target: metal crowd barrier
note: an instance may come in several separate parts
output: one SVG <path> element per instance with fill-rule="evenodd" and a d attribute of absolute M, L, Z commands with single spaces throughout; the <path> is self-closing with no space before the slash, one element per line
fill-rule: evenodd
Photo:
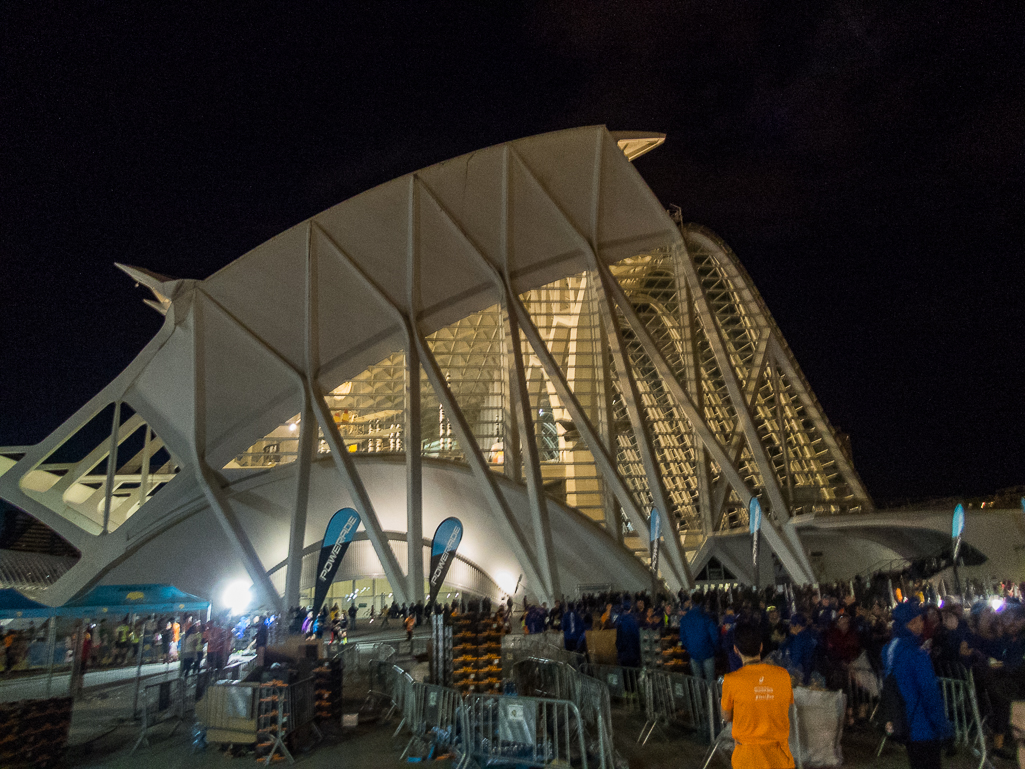
<path fill-rule="evenodd" d="M 566 663 L 577 670 L 584 664 L 586 658 L 582 653 L 566 651 L 561 645 L 557 645 L 545 634 L 519 636 L 507 635 L 502 637 L 502 647 L 503 669 L 509 669 L 522 659 L 533 658 L 543 659 Z"/>
<path fill-rule="evenodd" d="M 613 743 L 613 733 L 611 713 L 610 692 L 606 685 L 597 679 L 577 674 L 574 684 L 573 702 L 576 704 L 587 734 L 593 736 L 602 767 L 612 767 L 616 765 Z"/>
<path fill-rule="evenodd" d="M 581 667 L 581 672 L 604 683 L 608 690 L 610 700 L 618 705 L 632 710 L 639 711 L 643 708 L 643 689 L 641 680 L 646 674 L 645 669 L 584 663 Z"/>
<path fill-rule="evenodd" d="M 846 694 L 849 713 L 862 720 L 870 720 L 876 715 L 882 690 L 882 680 L 878 672 L 866 660 L 859 665 L 857 660 L 849 667 Z"/>
<path fill-rule="evenodd" d="M 595 678 L 587 676 L 563 662 L 534 658 L 527 658 L 517 662 L 509 674 L 518 694 L 532 697 L 571 701 L 575 704 L 590 745 L 595 746 L 595 754 L 601 757 L 602 766 L 612 766 L 614 757 L 612 722 L 609 690 L 604 683 Z"/>
<path fill-rule="evenodd" d="M 140 746 L 149 747 L 148 735 L 150 729 L 158 724 L 171 719 L 178 719 L 171 732 L 172 736 L 184 720 L 187 709 L 185 703 L 186 682 L 180 678 L 172 679 L 149 684 L 143 688 L 141 718 L 141 729 L 139 737 L 130 752 L 134 753 Z"/>
<path fill-rule="evenodd" d="M 289 731 L 294 731 L 309 725 L 319 740 L 323 736 L 316 725 L 316 699 L 315 680 L 313 676 L 288 685 L 287 690 L 289 709 Z"/>
<path fill-rule="evenodd" d="M 375 661 L 370 663 L 370 689 L 360 708 L 360 720 L 371 717 L 381 717 L 383 721 L 387 721 L 395 711 L 402 709 L 406 691 L 403 678 L 408 677 L 411 684 L 412 679 L 403 669 L 386 661 Z"/>
<path fill-rule="evenodd" d="M 577 672 L 570 666 L 562 662 L 536 657 L 526 657 L 516 661 L 508 670 L 503 666 L 507 679 L 514 683 L 517 693 L 525 696 L 572 700 L 574 693 L 574 682 Z"/>
<path fill-rule="evenodd" d="M 706 681 L 693 676 L 657 670 L 646 670 L 646 674 L 640 681 L 647 720 L 637 740 L 643 744 L 647 742 L 656 728 L 672 725 L 705 732 L 710 742 L 714 742 L 720 730 L 718 701 L 715 688 Z"/>
<path fill-rule="evenodd" d="M 457 749 L 457 722 L 461 700 L 460 694 L 457 690 L 433 684 L 414 684 L 412 697 L 416 700 L 415 721 L 411 724 L 412 735 L 400 757 L 400 761 L 405 760 L 418 744 L 426 756 L 432 756 L 437 747 Z"/>
<path fill-rule="evenodd" d="M 397 666 L 392 666 L 397 671 L 395 685 L 395 702 L 401 713 L 401 719 L 393 735 L 393 739 L 399 735 L 404 726 L 413 730 L 413 725 L 419 722 L 418 700 L 416 693 L 416 685 L 411 675 Z"/>
<path fill-rule="evenodd" d="M 524 767 L 573 766 L 588 769 L 588 753 L 585 746 L 583 725 L 576 705 L 569 701 L 513 696 L 470 694 L 465 698 L 462 716 L 465 755 L 459 766 L 467 766 L 471 760 L 482 766 L 505 762 Z M 601 766 L 605 769 L 607 765 L 602 755 Z"/>
<path fill-rule="evenodd" d="M 294 759 L 285 742 L 288 735 L 308 725 L 319 740 L 323 737 L 315 722 L 315 679 L 312 677 L 289 684 L 277 686 L 262 684 L 259 690 L 258 720 L 267 715 L 273 715 L 275 720 L 274 728 L 270 732 L 274 739 L 265 760 L 261 757 L 265 764 L 270 764 L 275 755 L 279 752 L 293 765 Z M 262 730 L 259 724 L 257 729 Z"/>

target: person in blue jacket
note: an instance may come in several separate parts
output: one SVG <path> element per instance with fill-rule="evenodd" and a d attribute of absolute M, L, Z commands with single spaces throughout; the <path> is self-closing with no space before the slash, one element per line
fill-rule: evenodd
<path fill-rule="evenodd" d="M 810 680 L 814 665 L 815 652 L 818 645 L 818 640 L 806 617 L 803 613 L 797 612 L 790 617 L 790 635 L 781 643 L 779 651 L 784 658 L 789 657 L 791 667 L 799 669 L 802 676 L 802 684 L 807 685 Z"/>
<path fill-rule="evenodd" d="M 920 636 L 924 629 L 923 608 L 917 602 L 900 604 L 893 609 L 892 639 L 883 649 L 884 676 L 894 672 L 898 687 L 905 704 L 909 731 L 906 748 L 911 769 L 929 768 L 936 769 L 941 766 L 942 745 L 952 734 L 951 726 L 946 717 L 942 695 L 928 652 L 922 649 Z"/>
<path fill-rule="evenodd" d="M 692 608 L 680 618 L 679 640 L 690 656 L 692 675 L 711 683 L 715 681 L 715 653 L 719 643 L 719 633 L 714 621 L 704 608 L 705 597 L 703 593 L 696 591 L 691 595 Z"/>
<path fill-rule="evenodd" d="M 563 613 L 561 619 L 561 625 L 564 635 L 565 647 L 567 651 L 586 652 L 586 624 L 578 606 L 571 604 Z"/>
<path fill-rule="evenodd" d="M 616 632 L 616 639 L 617 657 L 620 667 L 639 667 L 641 663 L 640 634 L 640 628 L 636 616 L 631 612 L 628 604 L 624 604 L 623 609 L 615 621 Z"/>

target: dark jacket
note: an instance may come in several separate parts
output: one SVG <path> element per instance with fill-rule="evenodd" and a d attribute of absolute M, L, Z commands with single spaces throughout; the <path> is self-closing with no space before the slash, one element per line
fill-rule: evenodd
<path fill-rule="evenodd" d="M 692 659 L 700 661 L 714 657 L 716 649 L 719 643 L 719 636 L 717 628 L 714 622 L 701 606 L 695 606 L 682 616 L 680 623 L 680 640 Z"/>
<path fill-rule="evenodd" d="M 616 639 L 617 656 L 620 665 L 626 667 L 639 667 L 641 662 L 640 635 L 640 629 L 636 618 L 631 612 L 625 611 L 616 619 L 616 628 L 617 632 Z"/>

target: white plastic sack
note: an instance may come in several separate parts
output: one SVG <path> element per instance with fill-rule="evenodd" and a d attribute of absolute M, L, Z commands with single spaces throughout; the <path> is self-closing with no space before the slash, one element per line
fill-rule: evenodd
<path fill-rule="evenodd" d="M 881 693 L 881 683 L 878 675 L 872 667 L 866 652 L 863 651 L 850 665 L 851 678 L 854 684 L 872 698 L 877 698 Z"/>
<path fill-rule="evenodd" d="M 842 765 L 841 741 L 846 707 L 846 698 L 843 692 L 815 690 L 797 686 L 794 690 L 794 698 L 798 713 L 799 738 L 795 740 L 795 724 L 791 722 L 791 749 L 796 759 L 805 766 L 820 767 L 833 767 Z"/>

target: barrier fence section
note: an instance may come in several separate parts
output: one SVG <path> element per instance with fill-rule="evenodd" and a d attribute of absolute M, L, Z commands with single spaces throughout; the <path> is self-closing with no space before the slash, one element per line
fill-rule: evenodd
<path fill-rule="evenodd" d="M 557 645 L 544 634 L 518 636 L 508 635 L 502 637 L 502 648 L 503 670 L 508 670 L 521 660 L 531 658 L 545 659 L 564 663 L 576 669 L 580 668 L 584 663 L 586 658 L 582 653 L 566 651 L 561 645 Z"/>
<path fill-rule="evenodd" d="M 319 741 L 323 736 L 316 724 L 316 697 L 315 678 L 311 677 L 289 684 L 287 688 L 289 715 L 288 730 L 293 732 L 305 727 L 310 727 Z"/>
<path fill-rule="evenodd" d="M 563 662 L 528 657 L 516 663 L 510 676 L 518 694 L 526 696 L 570 701 L 575 704 L 589 745 L 595 745 L 594 753 L 600 757 L 602 766 L 612 766 L 614 762 L 613 736 L 609 690 L 604 683 L 595 678 L 587 676 Z"/>
<path fill-rule="evenodd" d="M 584 742 L 584 730 L 579 711 L 575 704 L 569 701 L 515 696 L 468 694 L 464 700 L 462 716 L 465 755 L 459 766 L 466 767 L 472 759 L 481 767 L 502 762 L 512 763 L 522 767 L 577 766 L 588 769 L 588 755 Z M 608 767 L 602 755 L 601 767 Z"/>
<path fill-rule="evenodd" d="M 370 663 L 370 689 L 360 708 L 360 719 L 372 717 L 380 717 L 386 722 L 396 710 L 402 711 L 406 692 L 404 677 L 408 677 L 411 684 L 413 680 L 403 669 L 387 661 L 376 660 Z"/>
<path fill-rule="evenodd" d="M 637 740 L 645 745 L 656 728 L 673 725 L 705 733 L 710 742 L 714 742 L 721 729 L 718 701 L 714 687 L 706 681 L 689 675 L 649 669 L 640 682 L 644 699 L 644 709 L 647 715 L 647 720 Z"/>
<path fill-rule="evenodd" d="M 397 666 L 393 666 L 396 671 L 396 701 L 401 713 L 401 719 L 393 735 L 393 739 L 398 736 L 404 727 L 408 728 L 412 731 L 413 725 L 419 722 L 418 700 L 416 694 L 416 685 L 411 675 Z"/>
<path fill-rule="evenodd" d="M 280 752 L 290 764 L 294 764 L 294 758 L 286 745 L 286 739 L 302 727 L 309 726 L 319 740 L 323 736 L 314 722 L 315 716 L 315 679 L 312 677 L 288 684 L 260 684 L 257 721 L 258 747 L 262 747 L 259 742 L 259 734 L 266 734 L 273 738 L 266 750 L 266 757 L 258 759 L 266 764 L 270 764 L 276 754 Z"/>
<path fill-rule="evenodd" d="M 411 755 L 415 746 L 421 746 L 426 758 L 433 758 L 436 749 L 440 747 L 457 751 L 457 722 L 459 709 L 462 704 L 460 694 L 457 690 L 433 684 L 414 683 L 413 696 L 416 700 L 415 719 L 411 725 L 412 734 L 400 757 L 400 761 Z"/>
<path fill-rule="evenodd" d="M 146 685 L 143 689 L 141 700 L 141 728 L 139 736 L 130 753 L 134 753 L 140 746 L 149 747 L 148 735 L 150 729 L 158 724 L 173 718 L 178 721 L 171 732 L 172 736 L 184 720 L 186 711 L 186 681 L 179 677 Z"/>
<path fill-rule="evenodd" d="M 859 720 L 869 720 L 874 717 L 879 705 L 879 701 L 882 690 L 882 681 L 879 674 L 868 661 L 867 655 L 863 655 L 849 667 L 846 691 L 848 707 L 852 716 L 856 716 Z"/>
<path fill-rule="evenodd" d="M 611 702 L 621 707 L 625 707 L 631 710 L 640 711 L 644 708 L 643 691 L 641 680 L 647 674 L 647 670 L 643 668 L 636 668 L 585 663 L 580 668 L 581 672 L 602 682 L 607 687 Z"/>

